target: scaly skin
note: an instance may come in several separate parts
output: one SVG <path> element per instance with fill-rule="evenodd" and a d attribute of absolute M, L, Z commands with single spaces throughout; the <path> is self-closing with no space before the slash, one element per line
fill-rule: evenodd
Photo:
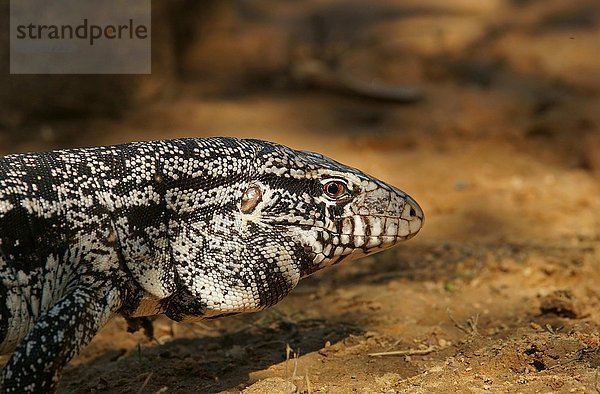
<path fill-rule="evenodd" d="M 213 138 L 132 143 L 116 146 L 7 156 L 0 159 L 0 353 L 13 353 L 3 370 L 3 392 L 55 392 L 63 366 L 84 347 L 115 312 L 128 318 L 164 314 L 178 322 L 262 310 L 277 303 L 295 287 L 299 280 L 329 265 L 386 249 L 417 234 L 423 223 L 423 213 L 417 203 L 401 191 L 367 175 L 315 153 L 297 151 L 266 141 Z"/>

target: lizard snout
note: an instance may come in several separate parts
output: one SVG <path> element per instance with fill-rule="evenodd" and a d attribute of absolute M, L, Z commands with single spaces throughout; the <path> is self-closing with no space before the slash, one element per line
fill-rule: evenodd
<path fill-rule="evenodd" d="M 423 226 L 424 222 L 424 215 L 423 211 L 419 205 L 414 199 L 407 195 L 404 197 L 406 201 L 400 219 L 408 222 L 408 234 L 405 239 L 411 238 L 417 234 Z"/>
<path fill-rule="evenodd" d="M 424 219 L 424 214 L 422 209 L 416 201 L 405 193 L 393 190 L 389 196 L 389 203 L 388 208 L 382 211 L 381 222 L 383 224 L 381 234 L 381 243 L 380 247 L 386 248 L 392 246 L 398 242 L 403 240 L 407 240 L 413 237 L 419 232 L 423 225 Z M 366 231 L 378 233 L 376 228 L 377 224 L 372 220 L 367 219 L 366 224 L 372 227 Z"/>
<path fill-rule="evenodd" d="M 356 249 L 360 249 L 364 252 L 371 252 L 388 248 L 401 241 L 409 239 L 415 236 L 423 226 L 424 218 L 423 210 L 415 200 L 403 192 L 393 188 L 380 188 L 365 193 L 364 200 L 359 201 L 362 205 L 355 208 L 356 215 L 342 219 L 342 234 L 349 235 L 348 239 Z"/>

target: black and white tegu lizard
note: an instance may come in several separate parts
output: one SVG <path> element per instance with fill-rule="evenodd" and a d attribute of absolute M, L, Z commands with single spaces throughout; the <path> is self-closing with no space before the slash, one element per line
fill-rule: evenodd
<path fill-rule="evenodd" d="M 140 142 L 108 147 L 64 150 L 0 157 L 0 354 L 13 352 L 2 372 L 2 389 L 6 392 L 55 392 L 62 369 L 116 312 L 128 318 L 163 314 L 178 322 L 261 310 L 276 304 L 294 288 L 300 279 L 332 264 L 380 251 L 417 234 L 423 223 L 423 212 L 417 203 L 404 192 L 319 154 L 294 150 L 271 142 L 223 138 Z"/>

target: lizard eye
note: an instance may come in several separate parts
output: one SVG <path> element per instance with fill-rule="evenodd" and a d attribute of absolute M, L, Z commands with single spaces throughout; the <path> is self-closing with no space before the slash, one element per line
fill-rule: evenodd
<path fill-rule="evenodd" d="M 335 180 L 328 182 L 323 185 L 323 191 L 328 198 L 336 199 L 346 194 L 347 190 L 346 186 L 343 182 Z"/>

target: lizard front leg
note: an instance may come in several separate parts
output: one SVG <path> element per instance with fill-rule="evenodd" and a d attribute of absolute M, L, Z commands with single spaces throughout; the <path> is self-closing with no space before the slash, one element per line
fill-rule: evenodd
<path fill-rule="evenodd" d="M 11 393 L 44 393 L 56 391 L 62 369 L 94 336 L 107 321 L 114 310 L 118 308 L 120 303 L 118 290 L 113 288 L 99 293 L 98 289 L 80 285 L 72 289 L 57 303 L 38 319 L 35 325 L 18 346 L 5 366 L 2 375 L 2 392 Z"/>

